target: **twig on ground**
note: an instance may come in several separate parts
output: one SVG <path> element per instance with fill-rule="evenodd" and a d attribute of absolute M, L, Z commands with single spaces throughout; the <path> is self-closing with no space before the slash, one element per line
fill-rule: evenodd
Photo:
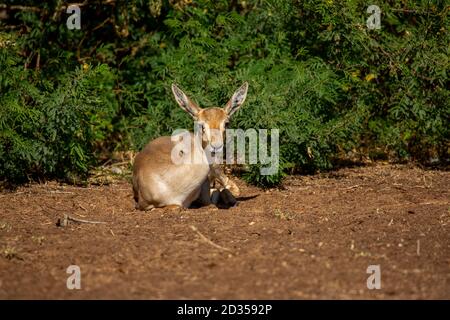
<path fill-rule="evenodd" d="M 354 189 L 360 187 L 360 185 L 353 185 L 353 186 L 342 188 L 344 190 L 349 190 Z"/>
<path fill-rule="evenodd" d="M 78 212 L 74 212 L 72 213 L 82 218 L 85 218 L 87 216 L 77 213 Z"/>
<path fill-rule="evenodd" d="M 127 161 L 124 161 L 113 163 L 112 162 L 112 166 L 119 166 L 127 164 L 131 163 L 130 162 L 128 159 Z"/>
<path fill-rule="evenodd" d="M 228 248 L 224 247 L 221 246 L 216 244 L 209 239 L 205 236 L 193 225 L 191 225 L 190 228 L 200 236 L 202 240 L 203 240 L 207 243 L 216 248 L 221 249 L 219 250 L 229 251 L 231 252 L 232 250 Z"/>
<path fill-rule="evenodd" d="M 74 194 L 74 192 L 67 191 L 51 190 L 50 193 L 55 194 Z"/>
<path fill-rule="evenodd" d="M 98 224 L 106 224 L 106 222 L 97 221 L 93 221 L 75 218 L 70 216 L 66 214 L 63 215 L 65 216 L 61 219 L 58 219 L 57 224 L 57 226 L 67 226 L 69 223 L 69 221 L 79 223 Z"/>

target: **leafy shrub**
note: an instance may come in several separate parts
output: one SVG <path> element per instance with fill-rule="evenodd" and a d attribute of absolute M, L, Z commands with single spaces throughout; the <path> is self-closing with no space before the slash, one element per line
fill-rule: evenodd
<path fill-rule="evenodd" d="M 103 150 L 124 149 L 140 149 L 149 139 L 171 133 L 176 128 L 191 128 L 191 119 L 175 104 L 170 91 L 170 84 L 175 81 L 202 106 L 223 105 L 235 89 L 244 81 L 250 82 L 248 100 L 232 121 L 231 128 L 280 128 L 281 171 L 272 177 L 260 176 L 258 166 L 250 166 L 244 177 L 251 182 L 266 186 L 278 185 L 285 173 L 310 172 L 332 168 L 340 158 L 409 160 L 446 163 L 449 159 L 449 99 L 448 82 L 449 58 L 448 8 L 444 1 L 378 1 L 382 11 L 381 30 L 367 30 L 367 1 L 308 0 L 304 1 L 279 0 L 213 1 L 161 0 L 114 2 L 92 1 L 82 7 L 82 30 L 68 30 L 65 25 L 66 16 L 62 2 L 42 2 L 30 0 L 23 6 L 33 6 L 39 10 L 6 9 L 9 17 L 0 22 L 13 28 L 3 36 L 20 35 L 15 54 L 2 47 L 1 102 L 2 111 L 1 157 L 7 160 L 0 167 L 1 176 L 9 180 L 30 175 L 55 176 L 85 173 Z M 80 67 L 87 64 L 101 66 L 87 70 Z M 58 147 L 52 145 L 56 138 Z"/>
<path fill-rule="evenodd" d="M 32 70 L 24 70 L 14 49 L 10 47 L 0 49 L 0 69 L 3 70 L 0 76 L 0 89 L 3 93 L 0 97 L 0 154 L 0 180 L 6 179 L 11 182 L 18 182 L 41 177 L 74 178 L 78 175 L 82 176 L 87 174 L 90 165 L 95 164 L 95 151 L 99 149 L 99 143 L 104 141 L 111 130 L 111 119 L 116 109 L 115 102 L 111 97 L 113 78 L 107 66 L 101 65 L 91 69 L 88 65 L 63 75 L 59 79 L 52 81 L 38 79 Z"/>

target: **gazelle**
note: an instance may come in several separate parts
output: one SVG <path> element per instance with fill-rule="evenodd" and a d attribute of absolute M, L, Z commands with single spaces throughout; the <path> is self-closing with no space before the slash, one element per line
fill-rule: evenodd
<path fill-rule="evenodd" d="M 222 152 L 225 128 L 231 116 L 243 105 L 247 94 L 248 85 L 246 81 L 234 94 L 224 107 L 201 108 L 197 105 L 180 89 L 173 83 L 172 90 L 176 101 L 182 109 L 192 116 L 197 125 L 201 127 L 201 135 L 188 134 L 190 138 L 189 150 L 181 150 L 174 153 L 178 142 L 176 137 L 163 136 L 155 139 L 148 143 L 145 147 L 135 158 L 133 166 L 133 191 L 137 209 L 144 210 L 169 206 L 189 207 L 193 201 L 199 199 L 204 206 L 210 204 L 210 179 L 217 181 L 226 189 L 230 190 L 236 197 L 239 190 L 236 185 L 221 172 L 218 166 L 208 163 L 205 150 L 213 152 Z M 181 158 L 195 156 L 203 161 L 192 161 L 180 162 L 174 161 L 174 154 Z"/>

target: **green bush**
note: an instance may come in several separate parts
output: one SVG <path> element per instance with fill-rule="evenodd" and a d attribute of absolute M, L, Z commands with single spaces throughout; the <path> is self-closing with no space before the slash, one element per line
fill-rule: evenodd
<path fill-rule="evenodd" d="M 85 174 L 102 152 L 118 149 L 140 149 L 149 139 L 168 134 L 178 128 L 192 128 L 191 119 L 174 103 L 169 85 L 175 81 L 202 106 L 223 105 L 242 81 L 250 81 L 248 100 L 232 120 L 231 128 L 280 128 L 281 172 L 271 177 L 260 176 L 258 166 L 251 166 L 244 176 L 248 181 L 265 186 L 278 185 L 285 173 L 308 172 L 332 168 L 341 158 L 408 160 L 447 163 L 449 159 L 449 59 L 448 6 L 442 1 L 378 1 L 382 11 L 381 30 L 368 30 L 366 24 L 368 3 L 364 1 L 307 0 L 303 1 L 282 0 L 190 1 L 186 0 L 109 2 L 92 1 L 82 7 L 82 30 L 67 30 L 65 23 L 68 16 L 61 1 L 42 2 L 30 0 L 22 4 L 39 10 L 5 9 L 9 16 L 0 23 L 9 27 L 2 39 L 20 37 L 14 54 L 8 46 L 2 45 L 1 80 L 1 159 L 0 172 L 6 181 L 38 176 L 65 176 Z M 99 66 L 85 71 L 83 65 Z"/>
<path fill-rule="evenodd" d="M 88 172 L 89 166 L 95 164 L 95 153 L 111 131 L 111 119 L 116 109 L 116 103 L 112 91 L 113 77 L 107 66 L 101 65 L 91 69 L 88 65 L 62 75 L 59 79 L 51 81 L 39 79 L 33 71 L 25 70 L 12 47 L 0 49 L 0 90 L 2 94 L 0 98 L 0 147 L 0 181 L 5 179 L 11 182 L 19 182 L 38 178 L 53 177 L 72 180 L 85 177 Z"/>

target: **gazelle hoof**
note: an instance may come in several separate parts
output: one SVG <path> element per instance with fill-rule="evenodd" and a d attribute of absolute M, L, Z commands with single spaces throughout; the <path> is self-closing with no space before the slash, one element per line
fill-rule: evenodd
<path fill-rule="evenodd" d="M 220 198 L 224 204 L 228 206 L 233 207 L 237 204 L 237 201 L 233 194 L 232 194 L 230 190 L 226 189 L 223 189 L 220 193 Z"/>

